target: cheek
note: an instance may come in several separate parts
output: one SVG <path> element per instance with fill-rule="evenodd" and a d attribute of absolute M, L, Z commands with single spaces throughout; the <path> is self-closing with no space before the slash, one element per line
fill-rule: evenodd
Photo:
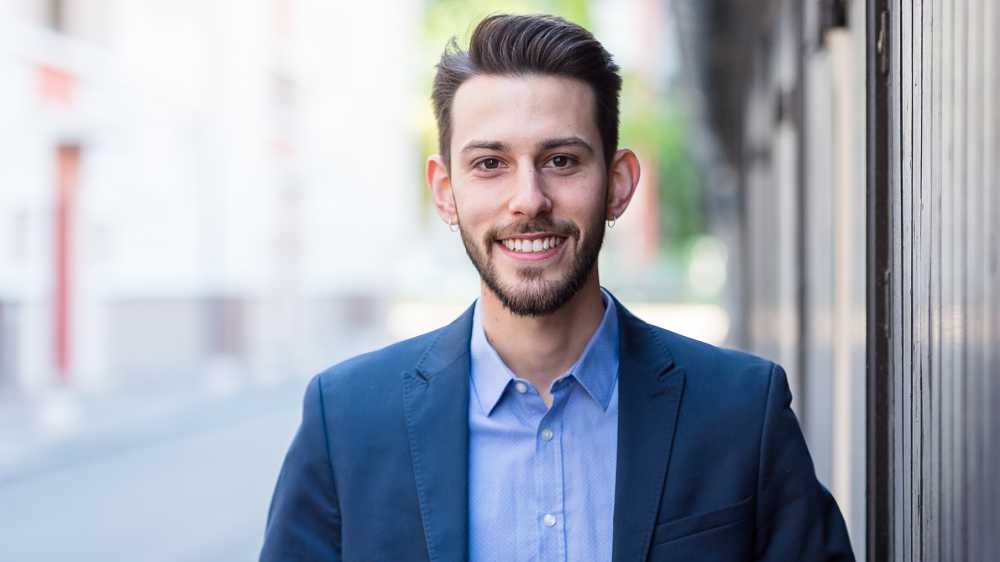
<path fill-rule="evenodd" d="M 591 170 L 587 170 L 581 173 L 563 178 L 551 178 L 549 194 L 554 204 L 554 208 L 563 210 L 563 214 L 577 219 L 588 218 L 596 214 L 603 214 L 606 209 L 606 200 L 607 190 L 604 184 L 605 178 L 601 173 Z"/>
<path fill-rule="evenodd" d="M 507 187 L 501 179 L 493 179 L 487 180 L 466 178 L 457 186 L 452 189 L 459 212 L 471 219 L 475 217 L 479 219 L 485 216 L 492 216 L 503 208 L 503 202 L 508 191 Z"/>
<path fill-rule="evenodd" d="M 455 198 L 456 207 L 461 219 L 467 226 L 481 222 L 483 217 L 490 214 L 490 203 L 488 198 L 478 196 L 470 192 L 470 190 L 463 189 L 461 193 L 456 193 Z"/>
<path fill-rule="evenodd" d="M 473 231 L 479 231 L 489 226 L 489 223 L 494 214 L 487 209 L 471 205 L 463 206 L 460 205 L 458 210 L 460 218 L 464 227 Z"/>
<path fill-rule="evenodd" d="M 600 194 L 594 195 L 581 195 L 579 190 L 568 193 L 554 202 L 554 211 L 556 216 L 571 220 L 576 223 L 578 227 L 584 230 L 590 228 L 591 224 L 599 220 L 603 220 L 605 213 L 605 202 Z"/>
<path fill-rule="evenodd" d="M 458 214 L 462 229 L 467 233 L 467 237 L 479 245 L 483 244 L 483 239 L 489 229 L 495 226 L 496 213 L 480 205 L 472 204 L 463 204 L 458 201 Z"/>
<path fill-rule="evenodd" d="M 456 203 L 459 216 L 463 226 L 477 241 L 481 241 L 488 230 L 508 225 L 511 219 L 506 204 L 508 197 L 507 187 L 498 182 L 486 183 L 472 182 L 462 186 L 461 192 L 456 195 Z"/>

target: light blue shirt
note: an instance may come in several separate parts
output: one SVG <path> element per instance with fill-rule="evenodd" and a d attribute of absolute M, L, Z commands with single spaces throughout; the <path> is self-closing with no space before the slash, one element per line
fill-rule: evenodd
<path fill-rule="evenodd" d="M 471 375 L 469 410 L 469 541 L 471 562 L 610 562 L 612 554 L 612 531 L 617 449 L 618 403 L 619 326 L 613 299 L 602 290 L 606 307 L 603 319 L 577 362 L 550 385 L 553 403 L 549 410 L 531 383 L 511 372 L 487 339 L 482 324 L 480 302 L 476 302 L 471 339 Z"/>

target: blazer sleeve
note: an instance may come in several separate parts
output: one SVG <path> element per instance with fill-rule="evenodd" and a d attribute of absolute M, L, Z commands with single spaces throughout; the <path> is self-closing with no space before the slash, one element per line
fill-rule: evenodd
<path fill-rule="evenodd" d="M 269 510 L 260 562 L 322 561 L 337 562 L 341 560 L 340 514 L 330 458 L 320 376 L 315 376 L 309 384 L 305 393 L 301 424 L 290 446 L 280 472 Z"/>
<path fill-rule="evenodd" d="M 830 493 L 818 480 L 802 433 L 794 413 L 790 408 L 791 396 L 785 373 L 780 366 L 774 365 L 771 371 L 760 444 L 755 545 L 756 560 L 770 562 L 795 560 L 812 561 L 855 561 L 846 526 L 835 500 Z"/>

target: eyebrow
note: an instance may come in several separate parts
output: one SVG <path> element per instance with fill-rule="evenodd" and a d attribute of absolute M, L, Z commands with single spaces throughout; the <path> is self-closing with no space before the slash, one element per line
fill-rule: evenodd
<path fill-rule="evenodd" d="M 594 151 L 591 145 L 579 137 L 573 136 L 545 140 L 538 145 L 541 150 L 550 150 L 556 148 L 571 146 L 579 147 L 593 153 Z M 465 153 L 475 150 L 487 150 L 505 152 L 509 151 L 510 147 L 506 143 L 495 141 L 469 141 L 459 152 Z"/>
<path fill-rule="evenodd" d="M 486 150 L 505 152 L 509 150 L 509 146 L 505 143 L 494 141 L 469 141 L 460 151 L 464 153 L 479 149 Z"/>
<path fill-rule="evenodd" d="M 544 141 L 539 145 L 542 150 L 549 150 L 562 147 L 574 146 L 582 148 L 593 154 L 594 151 L 591 145 L 579 137 L 573 136 L 568 137 L 552 139 Z"/>

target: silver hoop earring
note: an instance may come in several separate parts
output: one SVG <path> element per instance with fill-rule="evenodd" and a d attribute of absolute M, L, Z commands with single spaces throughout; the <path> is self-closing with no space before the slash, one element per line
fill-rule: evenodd
<path fill-rule="evenodd" d="M 613 229 L 616 223 L 616 219 L 612 218 L 607 220 L 607 226 L 609 229 Z"/>
<path fill-rule="evenodd" d="M 460 229 L 457 223 L 448 223 L 449 230 L 452 232 L 456 232 Z"/>

